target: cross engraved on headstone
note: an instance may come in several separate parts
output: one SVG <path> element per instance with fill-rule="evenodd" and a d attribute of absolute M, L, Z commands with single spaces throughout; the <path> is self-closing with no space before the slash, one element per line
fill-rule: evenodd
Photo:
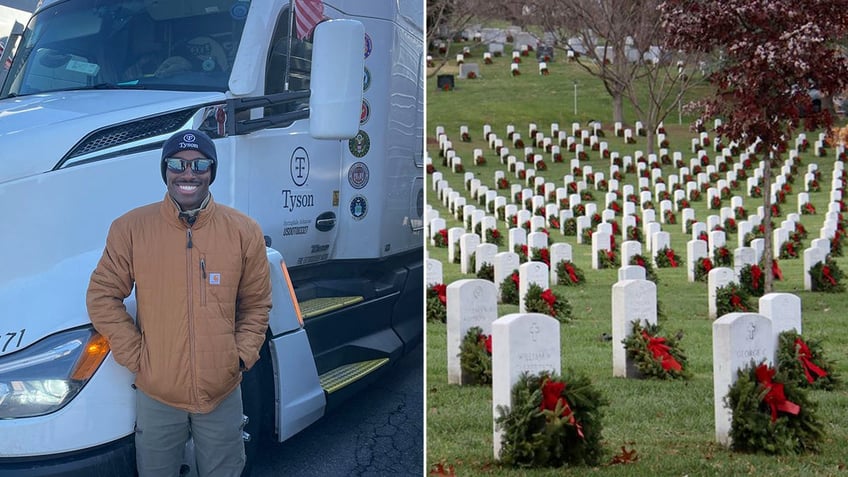
<path fill-rule="evenodd" d="M 530 328 L 530 332 L 532 341 L 535 342 L 537 341 L 537 337 L 540 330 L 536 322 L 533 322 L 533 323 Z"/>
<path fill-rule="evenodd" d="M 748 340 L 753 342 L 757 328 L 756 324 L 752 322 L 753 323 L 749 323 L 748 329 L 749 331 Z"/>

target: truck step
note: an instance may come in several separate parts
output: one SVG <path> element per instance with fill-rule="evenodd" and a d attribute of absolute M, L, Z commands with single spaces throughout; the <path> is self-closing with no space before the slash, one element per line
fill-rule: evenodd
<path fill-rule="evenodd" d="M 302 318 L 305 320 L 332 311 L 360 302 L 365 299 L 361 296 L 332 296 L 326 297 L 316 298 L 299 302 Z"/>
<path fill-rule="evenodd" d="M 322 387 L 328 394 L 335 392 L 375 371 L 390 361 L 388 358 L 381 358 L 372 360 L 348 364 L 339 367 L 331 370 L 319 376 L 319 380 Z"/>

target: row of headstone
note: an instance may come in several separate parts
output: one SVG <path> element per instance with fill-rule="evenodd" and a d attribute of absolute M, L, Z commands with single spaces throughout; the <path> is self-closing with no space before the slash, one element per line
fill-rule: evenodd
<path fill-rule="evenodd" d="M 784 221 L 784 224 L 774 232 L 774 244 L 773 248 L 776 256 L 779 255 L 782 244 L 787 240 L 794 228 L 784 226 L 788 222 Z M 805 264 L 805 270 L 807 270 L 823 259 L 824 256 L 819 252 L 826 250 L 821 241 L 816 247 L 812 247 L 805 252 L 807 260 Z M 739 222 L 739 228 L 738 239 L 741 246 L 734 252 L 740 252 L 745 253 L 742 246 L 746 233 L 753 228 L 757 222 L 753 220 Z M 838 221 L 838 212 L 828 212 L 831 214 L 826 221 L 826 229 L 822 231 L 822 234 L 835 234 L 836 228 Z M 734 197 L 732 201 L 733 208 L 723 208 L 721 218 L 725 218 L 729 216 L 736 207 L 741 207 L 741 197 Z M 694 212 L 686 210 L 684 212 L 684 218 L 681 222 L 684 228 L 688 220 L 694 220 Z M 799 207 L 806 203 L 809 199 L 808 194 L 803 193 L 799 195 Z M 653 247 L 654 241 L 650 234 L 646 244 L 647 249 L 658 249 Z M 748 261 L 735 260 L 737 273 Z M 757 256 L 760 257 L 762 246 L 758 247 L 756 241 L 750 245 L 757 251 Z M 699 234 L 701 223 L 696 223 L 693 227 L 693 235 Z M 814 173 L 817 166 L 811 163 L 808 167 L 808 175 Z M 810 288 L 809 275 L 805 272 L 805 286 Z M 651 222 L 646 220 L 644 227 L 648 229 L 655 227 Z M 711 239 L 708 245 L 710 249 L 714 249 L 718 245 Z M 578 242 L 582 242 L 582 229 L 577 237 Z M 583 222 L 579 228 L 583 229 L 586 225 L 586 221 L 584 218 Z M 841 190 L 838 189 L 833 192 L 841 197 Z M 790 214 L 790 224 L 794 226 L 791 222 L 797 221 L 797 219 L 792 220 L 791 216 L 796 214 Z M 544 224 L 544 218 L 539 216 L 540 224 Z M 749 219 L 759 218 L 759 215 L 749 216 Z M 711 238 L 721 234 L 710 234 Z M 714 216 L 709 216 L 708 222 L 714 218 Z M 621 233 L 626 233 L 626 227 L 622 227 L 625 231 Z M 835 164 L 841 166 L 841 161 Z M 593 256 L 597 257 L 597 253 L 593 253 Z M 690 273 L 690 280 L 692 280 L 692 273 Z M 836 180 L 833 187 L 837 186 Z M 601 244 L 605 240 L 599 240 Z M 841 187 L 841 180 L 838 185 Z M 603 235 L 598 238 L 603 239 Z M 688 269 L 692 270 L 691 265 Z M 547 204 L 550 206 L 555 204 Z M 693 258 L 697 259 L 697 255 Z M 488 191 L 492 193 L 495 191 Z"/>

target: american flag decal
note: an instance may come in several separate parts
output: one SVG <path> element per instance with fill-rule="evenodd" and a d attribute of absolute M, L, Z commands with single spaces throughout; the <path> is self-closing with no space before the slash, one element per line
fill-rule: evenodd
<path fill-rule="evenodd" d="M 323 18 L 323 4 L 321 0 L 294 0 L 296 30 L 298 39 L 303 39 L 307 37 L 313 29 Z"/>

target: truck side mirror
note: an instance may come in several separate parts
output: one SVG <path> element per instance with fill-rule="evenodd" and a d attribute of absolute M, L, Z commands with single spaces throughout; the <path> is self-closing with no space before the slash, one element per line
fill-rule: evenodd
<path fill-rule="evenodd" d="M 364 27 L 360 21 L 342 19 L 319 22 L 314 32 L 312 63 L 310 106 L 310 135 L 317 139 L 332 139 L 341 140 L 353 138 L 359 132 L 359 123 L 362 104 L 364 65 L 363 47 L 365 39 Z"/>

